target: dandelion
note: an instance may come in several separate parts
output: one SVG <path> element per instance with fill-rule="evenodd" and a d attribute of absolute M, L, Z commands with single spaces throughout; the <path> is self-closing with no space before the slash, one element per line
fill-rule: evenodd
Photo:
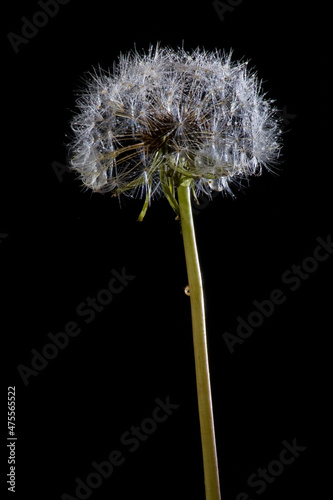
<path fill-rule="evenodd" d="M 70 167 L 77 172 L 85 187 L 101 193 L 111 192 L 113 196 L 144 197 L 144 204 L 138 220 L 142 221 L 152 200 L 164 194 L 181 222 L 189 284 L 184 291 L 190 297 L 204 469 L 206 494 L 206 500 L 219 500 L 220 496 L 206 336 L 203 294 L 190 200 L 191 192 L 196 202 L 201 194 L 211 195 L 213 191 L 233 194 L 233 186 L 239 186 L 244 178 L 261 175 L 263 167 L 271 171 L 277 163 L 281 146 L 279 121 L 272 101 L 266 99 L 256 74 L 248 69 L 248 62 L 232 62 L 232 53 L 210 52 L 200 48 L 187 53 L 182 47 L 177 50 L 155 46 L 149 48 L 148 53 L 139 54 L 135 51 L 120 56 L 112 72 L 96 71 L 90 75 L 86 88 L 78 100 L 78 112 L 71 122 L 73 137 L 70 146 Z"/>

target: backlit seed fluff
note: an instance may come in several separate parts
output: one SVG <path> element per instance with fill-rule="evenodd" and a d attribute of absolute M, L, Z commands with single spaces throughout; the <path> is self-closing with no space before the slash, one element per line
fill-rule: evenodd
<path fill-rule="evenodd" d="M 94 191 L 144 196 L 151 198 L 164 192 L 174 193 L 181 179 L 190 179 L 195 195 L 205 193 L 210 195 L 211 191 L 230 191 L 230 185 L 252 175 L 260 175 L 263 167 L 270 169 L 277 162 L 281 145 L 279 121 L 271 101 L 265 98 L 256 74 L 248 71 L 246 62 L 231 62 L 231 53 L 209 52 L 201 48 L 188 52 L 181 48 L 177 50 L 150 46 L 148 53 L 131 52 L 120 57 L 112 72 L 96 71 L 90 75 L 86 87 L 77 101 L 78 111 L 71 123 L 73 134 L 70 145 L 70 163 L 72 168 L 77 171 L 84 185 Z"/>

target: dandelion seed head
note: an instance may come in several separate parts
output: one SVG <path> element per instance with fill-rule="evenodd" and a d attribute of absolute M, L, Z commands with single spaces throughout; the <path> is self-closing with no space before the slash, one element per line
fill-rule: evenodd
<path fill-rule="evenodd" d="M 200 48 L 187 53 L 183 48 L 176 50 L 151 46 L 147 53 L 140 54 L 135 51 L 121 55 L 112 72 L 96 71 L 90 74 L 84 90 L 77 101 L 78 111 L 71 123 L 73 135 L 70 145 L 70 162 L 72 169 L 78 173 L 84 185 L 94 191 L 139 196 L 149 195 L 149 199 L 162 194 L 164 190 L 163 183 L 170 182 L 177 188 L 177 180 L 181 176 L 191 179 L 197 195 L 214 191 L 232 193 L 231 187 L 249 176 L 261 174 L 263 168 L 271 169 L 277 164 L 281 146 L 279 118 L 271 100 L 266 99 L 256 74 L 248 70 L 246 62 L 232 62 L 232 53 L 210 52 Z"/>

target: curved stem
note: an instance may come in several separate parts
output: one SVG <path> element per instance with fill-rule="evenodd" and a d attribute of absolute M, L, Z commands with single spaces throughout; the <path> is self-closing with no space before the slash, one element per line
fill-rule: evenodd
<path fill-rule="evenodd" d="M 206 500 L 221 500 L 220 492 L 218 466 L 216 450 L 214 424 L 210 380 L 206 334 L 204 303 L 203 291 L 199 261 L 197 251 L 190 196 L 190 188 L 188 181 L 178 187 L 178 198 L 187 269 L 190 296 L 195 363 L 199 413 L 205 482 Z"/>

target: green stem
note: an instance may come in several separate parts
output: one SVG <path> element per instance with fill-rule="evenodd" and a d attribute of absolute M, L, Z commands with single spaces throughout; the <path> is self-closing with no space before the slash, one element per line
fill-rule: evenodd
<path fill-rule="evenodd" d="M 185 182 L 178 187 L 178 198 L 187 269 L 190 296 L 195 363 L 197 386 L 199 414 L 201 435 L 206 496 L 206 500 L 221 500 L 220 492 L 218 466 L 216 450 L 214 424 L 210 380 L 206 334 L 204 303 L 203 291 L 199 261 L 197 251 L 190 196 L 190 187 L 188 182 Z"/>

